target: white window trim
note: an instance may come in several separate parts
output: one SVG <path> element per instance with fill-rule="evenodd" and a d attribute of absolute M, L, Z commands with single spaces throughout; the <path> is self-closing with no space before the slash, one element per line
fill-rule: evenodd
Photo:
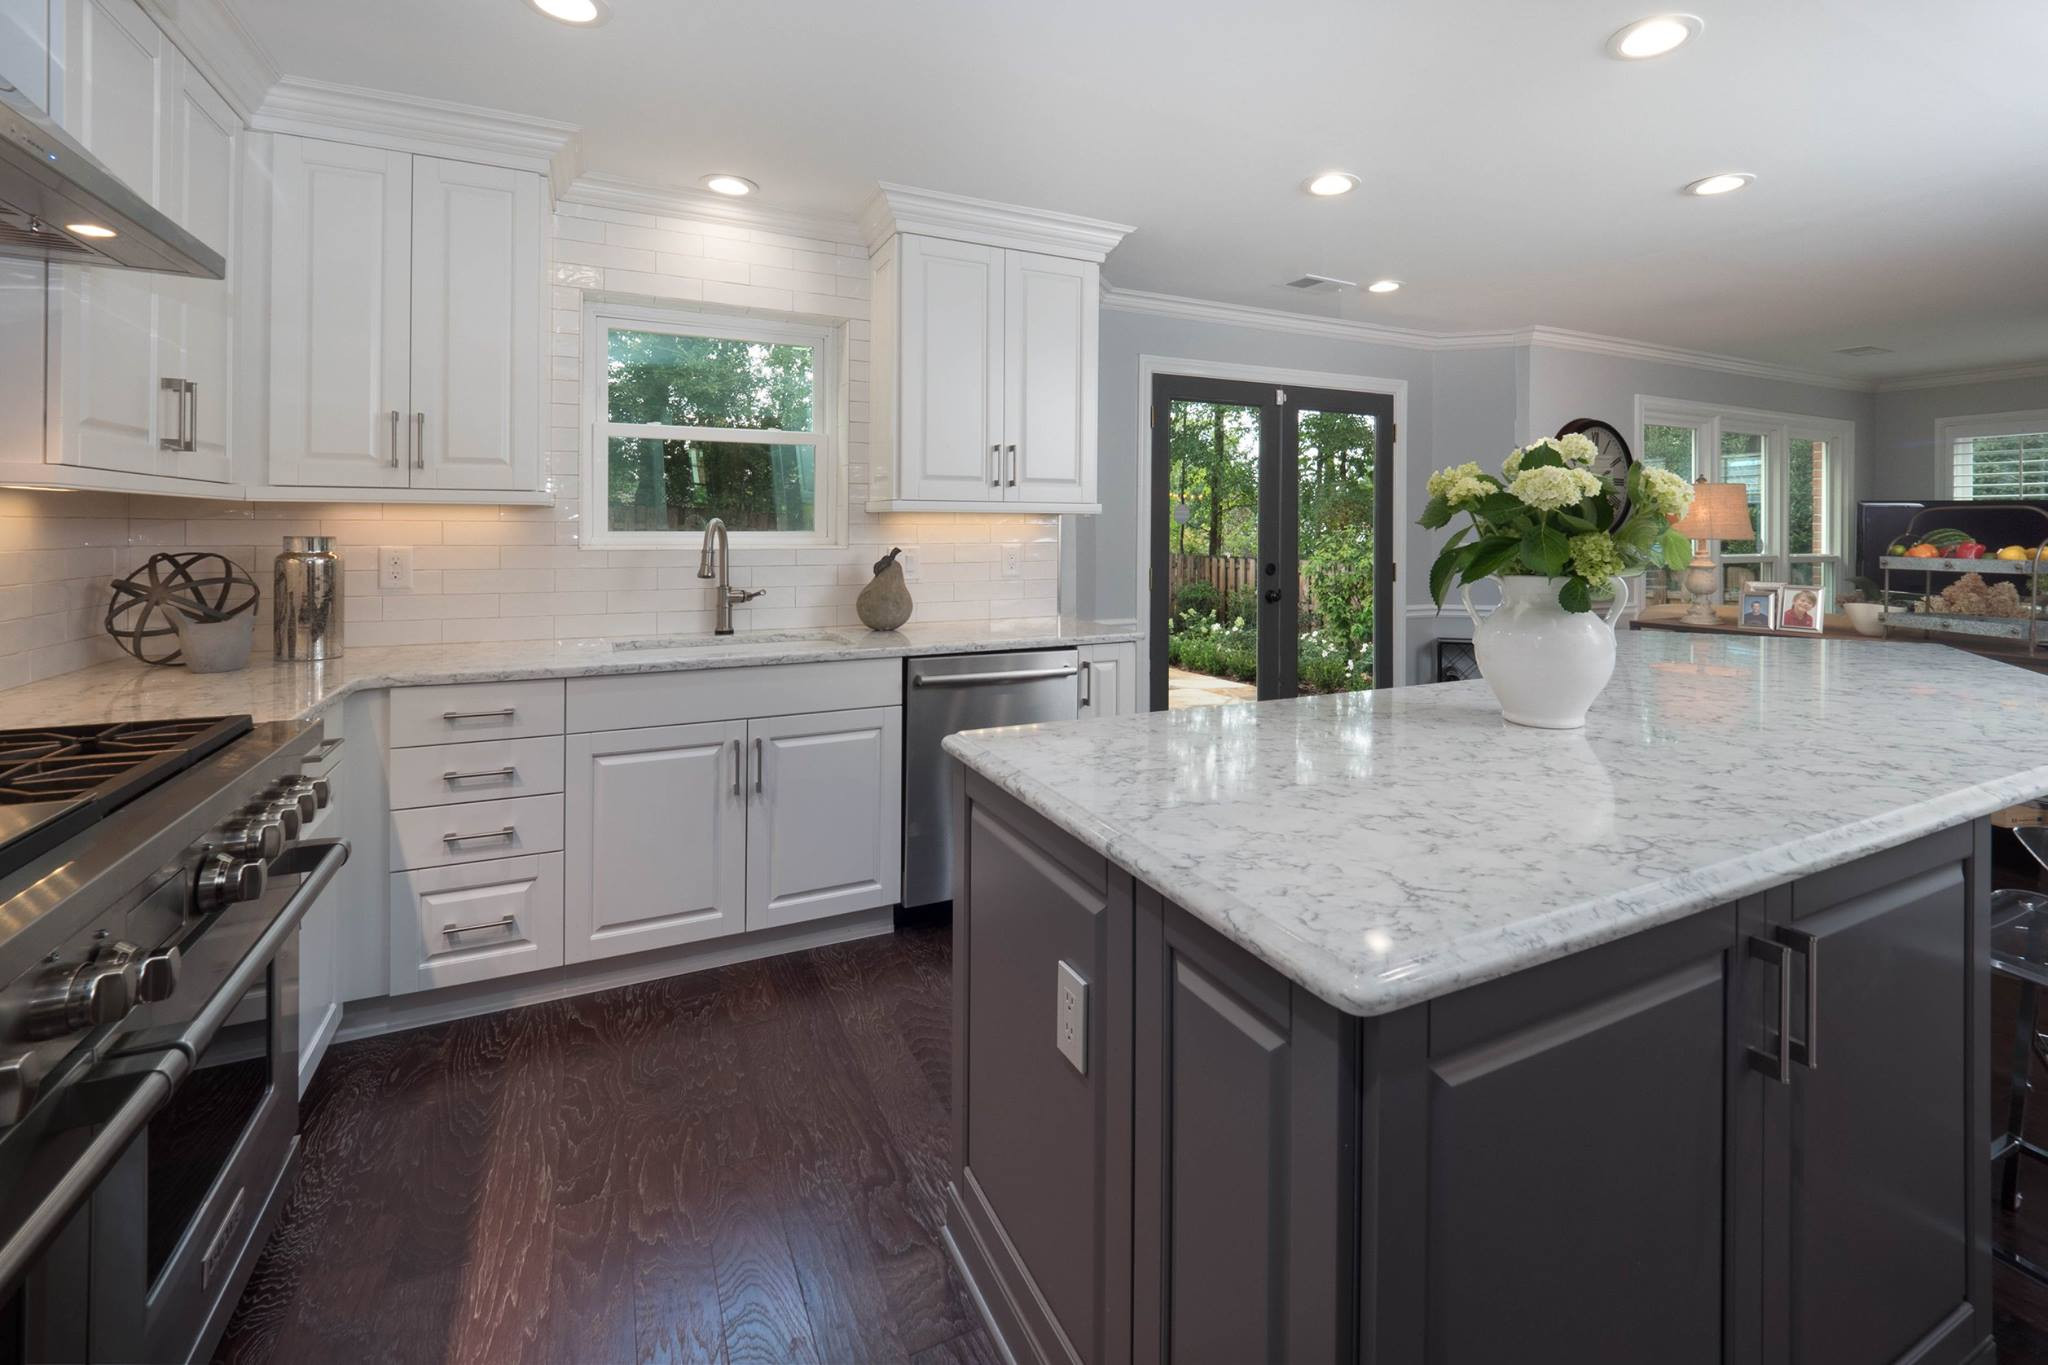
<path fill-rule="evenodd" d="M 1953 446 L 1957 440 L 2048 431 L 2048 408 L 2000 413 L 1966 415 L 1937 419 L 1934 432 L 1935 485 L 1943 498 L 1955 498 Z"/>
<path fill-rule="evenodd" d="M 1793 563 L 1835 563 L 1838 577 L 1851 571 L 1856 563 L 1851 493 L 1855 486 L 1855 423 L 1843 420 L 1641 395 L 1636 396 L 1635 451 L 1644 451 L 1646 425 L 1689 427 L 1697 432 L 1698 478 L 1720 482 L 1720 449 L 1723 430 L 1760 434 L 1766 438 L 1766 516 L 1772 525 L 1789 525 L 1789 491 L 1782 476 L 1768 473 L 1773 462 L 1782 470 L 1792 439 L 1826 441 L 1833 471 L 1825 514 L 1835 533 L 1835 549 L 1829 554 L 1790 554 L 1740 555 L 1724 560 L 1718 545 L 1710 546 L 1717 571 L 1724 562 L 1757 564 L 1762 578 L 1786 578 Z"/>
<path fill-rule="evenodd" d="M 604 421 L 608 328 L 617 324 L 631 330 L 808 346 L 814 353 L 813 431 L 809 433 L 768 433 L 719 428 L 652 428 L 649 432 L 703 439 L 771 444 L 811 444 L 815 451 L 815 528 L 810 531 L 730 531 L 730 545 L 739 548 L 843 548 L 847 542 L 844 379 L 846 351 L 843 326 L 753 315 L 730 315 L 679 308 L 588 301 L 582 315 L 584 364 L 581 458 L 584 523 L 581 544 L 594 547 L 655 549 L 694 548 L 701 543 L 701 531 L 649 532 L 612 531 L 606 524 L 606 428 L 614 424 L 630 435 L 632 426 Z M 790 442 L 790 435 L 803 435 L 805 440 Z"/>

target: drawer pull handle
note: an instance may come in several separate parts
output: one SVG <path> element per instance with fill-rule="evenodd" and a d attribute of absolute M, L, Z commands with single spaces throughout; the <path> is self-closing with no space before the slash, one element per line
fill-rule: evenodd
<path fill-rule="evenodd" d="M 508 915 L 498 920 L 479 924 L 466 926 L 451 924 L 443 925 L 443 936 L 451 939 L 466 933 L 516 928 L 516 920 L 515 916 Z"/>
<path fill-rule="evenodd" d="M 448 833 L 443 836 L 443 842 L 451 846 L 473 841 L 500 839 L 516 842 L 517 835 L 516 826 L 508 825 L 498 830 L 470 833 Z"/>
<path fill-rule="evenodd" d="M 492 779 L 510 779 L 516 776 L 516 766 L 508 765 L 503 767 L 489 770 L 461 771 L 451 770 L 443 773 L 443 782 L 451 784 L 466 781 Z"/>
<path fill-rule="evenodd" d="M 442 713 L 442 720 L 452 723 L 461 720 L 494 718 L 511 719 L 516 713 L 516 707 L 506 707 L 501 709 L 473 711 L 451 711 Z"/>

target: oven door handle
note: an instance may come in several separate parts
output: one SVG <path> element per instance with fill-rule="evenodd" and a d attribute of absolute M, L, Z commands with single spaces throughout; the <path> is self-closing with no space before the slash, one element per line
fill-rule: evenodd
<path fill-rule="evenodd" d="M 190 1024 L 176 1044 L 195 1064 L 230 1014 L 265 971 L 350 855 L 351 847 L 346 839 L 308 840 L 289 849 L 270 865 L 270 875 L 277 877 L 305 874 L 305 879 L 235 970 Z"/>
<path fill-rule="evenodd" d="M 0 1247 L 0 1285 L 14 1285 L 83 1204 L 128 1146 L 170 1098 L 173 1087 L 171 1078 L 159 1070 L 144 1074 L 133 1093 L 116 1109 L 39 1204 L 24 1217 Z"/>

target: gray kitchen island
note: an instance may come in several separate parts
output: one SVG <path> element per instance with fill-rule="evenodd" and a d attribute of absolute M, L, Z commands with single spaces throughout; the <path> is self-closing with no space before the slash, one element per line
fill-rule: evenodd
<path fill-rule="evenodd" d="M 1990 1353 L 1987 998 L 1990 812 L 2048 792 L 2048 679 L 1933 645 L 1624 633 L 1615 678 L 1581 734 L 1506 726 L 1481 682 L 959 734 L 945 746 L 964 766 L 955 893 L 955 1059 L 949 1238 L 989 1315 L 1018 1361 L 1413 1362 L 1955 1362 Z"/>

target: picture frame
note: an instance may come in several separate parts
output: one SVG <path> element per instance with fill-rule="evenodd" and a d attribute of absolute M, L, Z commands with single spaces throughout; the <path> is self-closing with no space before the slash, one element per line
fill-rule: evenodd
<path fill-rule="evenodd" d="M 1785 584 L 1777 588 L 1776 630 L 1796 633 L 1821 634 L 1824 630 L 1827 592 L 1825 586 L 1808 584 Z"/>
<path fill-rule="evenodd" d="M 1780 585 L 1752 585 L 1744 586 L 1739 598 L 1737 625 L 1745 629 L 1771 630 L 1776 626 Z"/>

